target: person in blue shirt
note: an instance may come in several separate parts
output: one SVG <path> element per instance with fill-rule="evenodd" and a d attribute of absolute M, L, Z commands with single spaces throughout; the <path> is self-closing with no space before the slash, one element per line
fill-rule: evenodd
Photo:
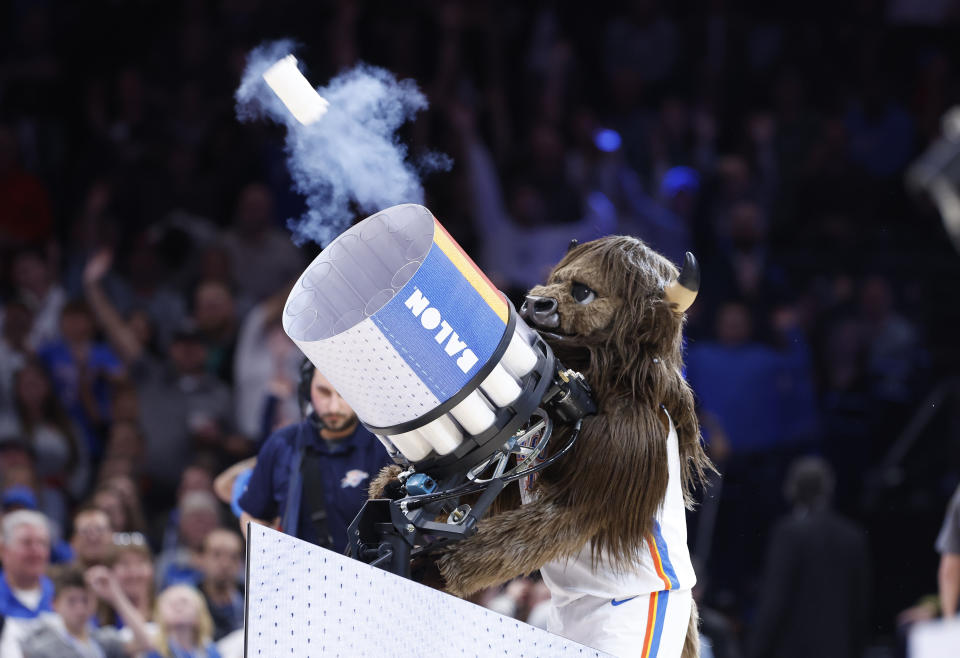
<path fill-rule="evenodd" d="M 123 364 L 108 345 L 94 341 L 95 327 L 93 317 L 83 301 L 71 301 L 64 306 L 60 322 L 62 339 L 46 344 L 39 349 L 38 356 L 51 376 L 57 399 L 62 401 L 68 414 L 81 430 L 91 457 L 96 460 L 102 456 L 102 430 L 109 425 L 111 386 L 123 373 Z"/>
<path fill-rule="evenodd" d="M 53 612 L 54 585 L 45 573 L 50 561 L 50 532 L 47 518 L 40 513 L 30 510 L 19 510 L 4 516 L 2 523 L 2 543 L 0 547 L 0 558 L 3 564 L 3 570 L 0 574 L 0 614 L 7 618 L 34 619 L 42 612 Z"/>
<path fill-rule="evenodd" d="M 301 381 L 301 403 L 305 405 L 305 421 L 279 429 L 267 438 L 260 451 L 245 491 L 237 502 L 242 511 L 241 526 L 245 529 L 247 520 L 272 520 L 279 517 L 282 532 L 341 553 L 347 546 L 347 528 L 365 503 L 369 483 L 383 466 L 393 463 L 378 439 L 360 423 L 355 412 L 334 389 L 328 380 L 309 363 L 305 361 Z"/>

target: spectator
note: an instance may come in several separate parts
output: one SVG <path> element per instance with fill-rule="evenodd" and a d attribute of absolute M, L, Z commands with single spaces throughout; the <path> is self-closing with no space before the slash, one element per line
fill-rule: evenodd
<path fill-rule="evenodd" d="M 4 568 L 0 576 L 0 614 L 7 618 L 8 623 L 10 618 L 35 618 L 42 612 L 52 611 L 53 595 L 53 584 L 45 574 L 50 560 L 50 531 L 46 517 L 36 511 L 20 510 L 3 516 L 2 525 L 2 544 L 0 548 L 0 558 Z"/>
<path fill-rule="evenodd" d="M 108 564 L 112 560 L 113 552 L 113 530 L 108 514 L 97 507 L 83 507 L 74 515 L 73 534 L 70 542 L 75 554 L 77 564 L 83 569 L 91 566 Z"/>
<path fill-rule="evenodd" d="M 525 619 L 526 623 L 546 630 L 548 622 L 551 607 L 549 601 L 551 597 L 549 589 L 542 580 L 537 580 L 530 588 L 528 593 L 526 602 L 528 609 Z"/>
<path fill-rule="evenodd" d="M 36 459 L 37 475 L 45 484 L 66 491 L 75 501 L 85 493 L 89 477 L 89 467 L 86 447 L 75 424 L 70 418 L 54 394 L 50 380 L 38 361 L 29 359 L 17 373 L 15 379 L 15 402 L 22 436 L 29 442 Z"/>
<path fill-rule="evenodd" d="M 788 288 L 784 275 L 771 256 L 768 241 L 768 221 L 760 205 L 752 201 L 741 200 L 732 205 L 722 219 L 719 229 L 723 252 L 723 260 L 715 265 L 707 268 L 715 285 L 725 292 L 726 296 L 747 300 L 764 311 L 774 303 L 783 299 Z"/>
<path fill-rule="evenodd" d="M 207 371 L 225 383 L 233 384 L 234 355 L 236 344 L 236 321 L 234 301 L 231 291 L 223 283 L 216 281 L 204 281 L 197 286 L 194 295 L 194 317 L 198 331 L 202 336 L 207 348 Z"/>
<path fill-rule="evenodd" d="M 61 313 L 67 302 L 66 293 L 56 280 L 45 255 L 36 250 L 28 249 L 20 252 L 13 258 L 13 285 L 19 298 L 30 310 L 33 316 L 33 320 L 27 344 L 34 350 L 55 341 L 60 337 L 62 328 Z"/>
<path fill-rule="evenodd" d="M 578 221 L 557 225 L 550 224 L 540 192 L 525 180 L 517 180 L 505 198 L 491 155 L 477 135 L 473 111 L 463 106 L 453 106 L 449 114 L 464 146 L 473 217 L 477 234 L 482 243 L 480 250 L 481 262 L 485 271 L 496 285 L 514 290 L 525 290 L 542 281 L 549 270 L 564 254 L 571 239 L 575 238 L 583 242 L 613 232 L 616 222 L 615 210 L 609 202 L 591 206 L 587 215 Z"/>
<path fill-rule="evenodd" d="M 67 566 L 55 576 L 54 615 L 43 615 L 21 640 L 22 658 L 86 658 L 97 654 L 106 658 L 120 658 L 150 648 L 151 644 L 143 618 L 123 593 L 117 580 L 105 566 L 92 567 L 85 574 L 80 568 Z M 126 642 L 115 627 L 91 628 L 90 623 L 98 598 L 108 604 L 126 619 L 133 632 L 133 641 Z"/>
<path fill-rule="evenodd" d="M 60 538 L 69 519 L 69 511 L 63 491 L 50 486 L 39 480 L 36 469 L 36 459 L 31 445 L 20 437 L 0 437 L 0 484 L 6 492 L 17 488 L 29 491 L 31 503 L 20 506 L 29 509 L 34 509 L 43 513 L 52 527 L 53 537 Z"/>
<path fill-rule="evenodd" d="M 665 13 L 660 2 L 654 0 L 632 4 L 628 13 L 614 18 L 607 24 L 605 31 L 603 59 L 604 69 L 610 76 L 622 70 L 628 70 L 636 74 L 641 81 L 652 83 L 663 81 L 670 73 L 679 58 L 680 42 L 677 27 Z"/>
<path fill-rule="evenodd" d="M 126 321 L 116 309 L 101 285 L 102 280 L 112 265 L 113 255 L 110 250 L 102 249 L 87 261 L 83 271 L 83 282 L 85 298 L 99 325 L 105 333 L 113 348 L 123 361 L 129 365 L 136 363 L 144 353 L 149 343 L 151 330 L 148 316 L 145 321 L 143 316 L 135 316 L 140 319 L 135 323 L 133 316 Z"/>
<path fill-rule="evenodd" d="M 122 488 L 113 486 L 107 482 L 98 487 L 91 497 L 91 506 L 104 512 L 110 520 L 110 527 L 115 532 L 130 532 L 142 530 L 142 520 L 137 518 L 137 509 L 138 501 L 129 496 L 129 492 L 125 492 Z"/>
<path fill-rule="evenodd" d="M 145 532 L 146 523 L 139 491 L 136 484 L 129 475 L 115 475 L 101 479 L 100 490 L 108 490 L 118 494 L 122 502 L 123 514 L 119 525 L 115 524 L 115 518 L 111 517 L 111 524 L 115 532 Z"/>
<path fill-rule="evenodd" d="M 251 457 L 232 465 L 218 475 L 214 481 L 214 493 L 220 501 L 230 506 L 231 510 L 238 519 L 244 517 L 244 512 L 239 506 L 238 501 L 245 491 L 256 464 L 257 458 Z"/>
<path fill-rule="evenodd" d="M 110 427 L 107 440 L 104 458 L 105 462 L 112 459 L 125 459 L 129 466 L 128 476 L 137 477 L 142 472 L 145 447 L 145 440 L 143 432 L 138 423 L 121 420 L 115 420 Z"/>
<path fill-rule="evenodd" d="M 889 96 L 886 76 L 876 75 L 865 83 L 861 96 L 851 104 L 846 117 L 846 125 L 850 135 L 849 148 L 850 160 L 861 167 L 868 175 L 881 179 L 891 177 L 901 171 L 914 151 L 914 121 L 903 107 Z"/>
<path fill-rule="evenodd" d="M 391 461 L 375 436 L 359 423 L 357 416 L 321 373 L 305 361 L 300 390 L 306 392 L 301 404 L 310 405 L 307 419 L 277 431 L 267 439 L 260 451 L 255 468 L 238 505 L 248 514 L 241 519 L 241 527 L 245 532 L 247 520 L 281 517 L 284 532 L 341 553 L 347 546 L 347 528 L 364 504 L 370 479 Z"/>
<path fill-rule="evenodd" d="M 151 237 L 158 241 L 160 230 L 134 236 L 132 247 L 122 260 L 125 267 L 126 276 L 120 276 L 111 270 L 113 263 L 113 253 L 109 250 L 102 250 L 93 255 L 84 272 L 84 290 L 92 307 L 99 308 L 94 299 L 100 289 L 104 294 L 101 299 L 109 300 L 116 311 L 116 318 L 126 319 L 125 324 L 131 327 L 134 311 L 145 312 L 151 326 L 155 331 L 155 346 L 165 348 L 176 330 L 188 317 L 186 300 L 170 281 L 176 278 L 169 273 L 160 261 L 160 254 L 167 246 L 161 241 L 159 245 L 151 241 Z M 183 276 L 183 270 L 172 272 Z M 108 326 L 123 326 L 110 322 Z M 119 346 L 114 347 L 122 352 Z"/>
<path fill-rule="evenodd" d="M 812 429 L 809 421 L 815 417 L 810 356 L 795 312 L 782 308 L 776 315 L 782 348 L 774 349 L 754 340 L 753 322 L 748 307 L 739 302 L 726 302 L 719 310 L 716 317 L 716 341 L 697 343 L 690 348 L 687 363 L 687 376 L 705 410 L 718 418 L 735 453 L 745 454 L 769 449 L 810 437 Z M 807 423 L 795 422 L 798 416 Z M 796 409 L 801 403 L 803 411 Z"/>
<path fill-rule="evenodd" d="M 717 526 L 724 531 L 716 538 L 710 559 L 725 567 L 714 575 L 714 590 L 726 596 L 748 596 L 756 577 L 754 565 L 762 559 L 762 542 L 742 542 L 742 537 L 773 522 L 781 510 L 773 497 L 758 498 L 756 492 L 778 487 L 786 463 L 815 440 L 816 418 L 809 353 L 795 312 L 783 308 L 775 315 L 779 341 L 776 349 L 754 340 L 752 321 L 748 308 L 740 302 L 729 302 L 720 307 L 716 321 L 717 342 L 699 342 L 690 347 L 687 362 L 687 377 L 701 404 L 701 417 L 716 418 L 717 426 L 709 435 L 725 437 L 729 453 L 723 469 L 723 499 L 717 510 Z"/>
<path fill-rule="evenodd" d="M 14 484 L 4 490 L 0 504 L 3 514 L 8 514 L 18 510 L 39 510 L 38 502 L 33 488 L 22 484 Z M 69 562 L 73 560 L 74 554 L 69 544 L 62 539 L 59 527 L 48 518 L 51 534 L 51 563 L 58 564 Z"/>
<path fill-rule="evenodd" d="M 936 549 L 941 554 L 938 576 L 938 581 L 941 609 L 944 618 L 949 619 L 956 616 L 960 605 L 960 487 L 958 487 L 949 504 L 944 519 L 942 527 L 936 542 Z"/>
<path fill-rule="evenodd" d="M 61 330 L 63 338 L 43 347 L 38 354 L 52 378 L 56 394 L 73 420 L 81 428 L 91 459 L 98 460 L 102 452 L 102 433 L 110 419 L 110 387 L 113 380 L 122 374 L 122 365 L 108 346 L 94 341 L 94 328 L 93 319 L 88 308 L 83 302 L 74 301 L 65 305 L 61 317 Z"/>
<path fill-rule="evenodd" d="M 273 197 L 269 189 L 261 183 L 251 183 L 243 188 L 238 199 L 232 228 L 224 236 L 223 245 L 233 266 L 233 276 L 236 287 L 239 309 L 246 310 L 266 298 L 289 281 L 296 279 L 302 273 L 303 265 L 302 257 L 288 237 L 274 227 Z"/>
<path fill-rule="evenodd" d="M 189 466 L 183 471 L 177 491 L 175 505 L 166 516 L 162 527 L 154 532 L 155 545 L 161 546 L 161 550 L 174 549 L 180 545 L 180 507 L 186 494 L 197 491 L 209 493 L 213 493 L 213 480 L 211 472 L 202 464 L 196 463 Z"/>
<path fill-rule="evenodd" d="M 776 525 L 771 534 L 757 616 L 750 641 L 749 656 L 780 658 L 816 656 L 826 658 L 856 658 L 863 654 L 870 606 L 870 577 L 869 554 L 864 533 L 856 524 L 832 512 L 833 473 L 827 462 L 815 457 L 804 457 L 792 463 L 784 485 L 786 498 L 794 506 L 791 514 Z"/>
<path fill-rule="evenodd" d="M 134 369 L 134 377 L 138 381 L 141 412 L 141 424 L 146 434 L 145 474 L 151 481 L 151 496 L 167 501 L 174 491 L 184 469 L 200 450 L 217 450 L 229 427 L 232 409 L 229 389 L 220 381 L 204 371 L 207 353 L 202 337 L 194 326 L 182 326 L 169 347 L 169 364 L 160 364 L 144 359 Z"/>
<path fill-rule="evenodd" d="M 214 640 L 218 641 L 228 634 L 242 627 L 244 620 L 244 599 L 243 594 L 237 584 L 238 575 L 243 567 L 243 543 L 241 537 L 234 531 L 223 528 L 216 528 L 205 536 L 199 562 L 203 577 L 199 588 L 204 597 L 214 624 Z"/>
<path fill-rule="evenodd" d="M 701 646 L 701 655 L 710 658 L 743 658 L 738 639 L 737 629 L 725 615 L 705 605 L 703 600 L 704 592 L 708 589 L 709 573 L 702 565 L 698 565 L 695 557 L 694 568 L 698 575 L 697 582 L 692 592 L 700 619 L 700 626 L 699 631 Z"/>
<path fill-rule="evenodd" d="M 867 369 L 874 393 L 880 400 L 892 402 L 905 402 L 912 399 L 914 387 L 923 364 L 923 353 L 919 346 L 919 337 L 913 324 L 895 309 L 892 289 L 889 282 L 881 276 L 872 276 L 865 281 L 860 296 L 860 312 L 868 346 Z"/>
<path fill-rule="evenodd" d="M 156 629 L 152 627 L 155 603 L 155 594 L 153 557 L 145 537 L 139 533 L 115 533 L 113 538 L 115 555 L 112 570 L 124 594 L 147 622 L 150 635 L 154 635 Z M 113 608 L 99 610 L 98 619 L 101 625 L 112 625 L 122 629 L 125 625 L 123 618 Z"/>
<path fill-rule="evenodd" d="M 660 185 L 660 197 L 661 205 L 643 197 L 641 190 L 636 190 L 631 200 L 638 218 L 634 233 L 676 263 L 682 263 L 686 251 L 692 249 L 692 217 L 699 188 L 699 176 L 695 170 L 682 166 L 668 169 L 662 178 Z"/>
<path fill-rule="evenodd" d="M 11 434 L 16 432 L 18 425 L 17 413 L 15 406 L 15 389 L 14 382 L 15 374 L 24 364 L 32 351 L 27 344 L 27 340 L 32 322 L 32 315 L 29 309 L 21 302 L 6 304 L 0 319 L 0 367 L 0 434 Z"/>
<path fill-rule="evenodd" d="M 159 629 L 156 645 L 157 649 L 148 653 L 148 658 L 169 658 L 173 656 L 189 656 L 193 658 L 219 658 L 219 654 L 212 643 L 213 633 L 213 623 L 202 596 L 199 591 L 192 587 L 184 585 L 174 585 L 162 591 L 157 601 L 156 619 Z"/>
<path fill-rule="evenodd" d="M 179 583 L 187 583 L 191 585 L 199 585 L 203 578 L 202 572 L 198 567 L 205 537 L 220 524 L 220 507 L 214 495 L 207 491 L 192 491 L 184 495 L 177 509 L 178 527 L 178 544 L 174 547 L 165 549 L 158 557 L 156 564 L 156 575 L 158 584 L 162 587 Z"/>
<path fill-rule="evenodd" d="M 299 351 L 282 329 L 281 314 L 290 289 L 285 287 L 249 310 L 241 327 L 235 357 L 235 404 L 238 429 L 248 438 L 264 438 L 278 428 L 296 421 L 299 415 L 295 392 L 299 367 L 302 358 Z"/>
<path fill-rule="evenodd" d="M 140 407 L 139 398 L 136 386 L 129 382 L 129 380 L 125 380 L 120 382 L 114 387 L 113 408 L 112 407 L 114 421 L 136 423 L 139 427 L 140 413 Z"/>
<path fill-rule="evenodd" d="M 484 604 L 484 606 L 500 614 L 524 621 L 540 628 L 546 628 L 549 606 L 539 606 L 549 600 L 550 596 L 549 590 L 541 579 L 533 580 L 529 578 L 518 578 L 509 582 L 499 593 Z M 533 611 L 537 610 L 536 614 L 531 622 Z"/>

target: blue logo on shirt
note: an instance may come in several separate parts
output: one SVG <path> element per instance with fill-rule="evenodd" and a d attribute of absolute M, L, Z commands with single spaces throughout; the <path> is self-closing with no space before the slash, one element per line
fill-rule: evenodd
<path fill-rule="evenodd" d="M 618 601 L 616 599 L 612 599 L 610 603 L 614 606 L 617 606 L 630 601 L 634 599 L 640 595 L 636 595 L 632 597 L 631 597 Z"/>

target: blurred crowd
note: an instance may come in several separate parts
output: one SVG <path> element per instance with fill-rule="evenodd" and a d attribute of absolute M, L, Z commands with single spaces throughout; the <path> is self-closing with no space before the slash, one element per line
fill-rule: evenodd
<path fill-rule="evenodd" d="M 242 625 L 242 542 L 233 517 L 212 491 L 217 472 L 250 455 L 272 430 L 300 419 L 295 393 L 301 356 L 282 331 L 280 316 L 289 288 L 320 246 L 293 246 L 285 222 L 306 209 L 289 182 L 280 127 L 235 120 L 233 96 L 248 51 L 268 38 L 294 37 L 311 80 L 317 83 L 362 60 L 415 80 L 432 103 L 401 135 L 413 159 L 436 150 L 452 156 L 453 168 L 425 179 L 426 204 L 502 290 L 516 302 L 562 256 L 569 241 L 620 232 L 640 237 L 677 262 L 691 249 L 703 265 L 702 293 L 688 315 L 687 375 L 697 395 L 705 441 L 723 477 L 709 482 L 690 521 L 692 551 L 699 561 L 701 603 L 734 645 L 750 650 L 772 527 L 794 500 L 781 496 L 788 464 L 799 455 L 820 454 L 836 473 L 835 507 L 870 537 L 872 602 L 861 642 L 894 643 L 896 613 L 936 588 L 933 542 L 944 505 L 960 478 L 954 410 L 931 428 L 941 437 L 894 482 L 874 475 L 922 400 L 960 362 L 950 309 L 960 265 L 932 208 L 905 194 L 903 168 L 939 134 L 939 118 L 960 96 L 953 3 L 905 2 L 810 3 L 776 10 L 762 2 L 542 2 L 205 0 L 70 3 L 62 0 L 27 0 L 5 4 L 0 26 L 0 504 L 4 513 L 2 561 L 9 588 L 50 597 L 81 592 L 97 628 L 128 628 L 123 651 L 148 651 L 128 619 L 134 609 L 162 655 L 207 651 Z M 542 585 L 524 581 L 488 595 L 494 607 L 525 619 L 543 598 Z"/>

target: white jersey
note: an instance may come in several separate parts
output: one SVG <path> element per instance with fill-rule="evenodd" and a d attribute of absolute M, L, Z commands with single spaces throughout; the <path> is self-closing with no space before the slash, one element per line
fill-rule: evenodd
<path fill-rule="evenodd" d="M 686 520 L 681 481 L 678 439 L 670 414 L 667 445 L 669 479 L 663 504 L 654 520 L 653 530 L 638 561 L 626 570 L 618 572 L 604 556 L 594 568 L 591 561 L 591 546 L 587 543 L 575 557 L 545 564 L 540 571 L 552 597 L 548 630 L 617 656 L 671 657 L 680 655 L 689 620 L 691 601 L 690 592 L 696 581 L 686 541 Z M 529 493 L 523 489 L 524 502 L 529 501 Z"/>

